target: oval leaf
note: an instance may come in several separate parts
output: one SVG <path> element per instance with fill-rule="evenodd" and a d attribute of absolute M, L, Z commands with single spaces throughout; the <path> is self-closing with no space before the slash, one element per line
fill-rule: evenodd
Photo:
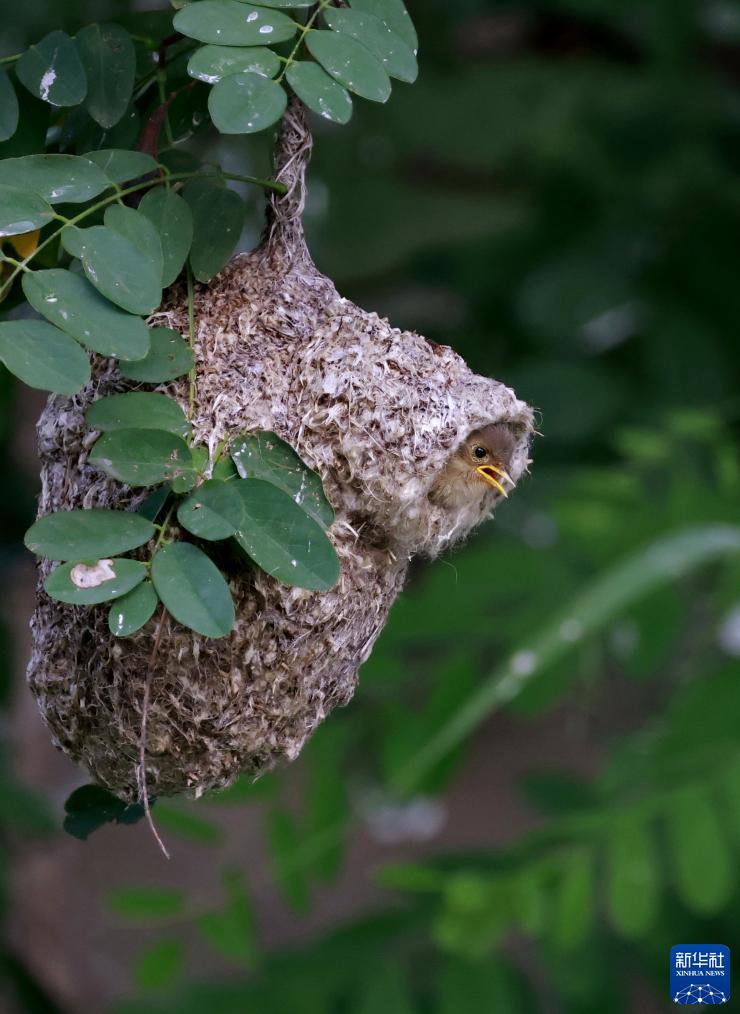
<path fill-rule="evenodd" d="M 80 257 L 86 275 L 95 288 L 111 301 L 131 313 L 147 315 L 153 312 L 161 303 L 161 269 L 155 274 L 137 246 L 119 232 L 107 226 L 96 226 L 83 230 L 77 230 L 76 239 L 80 242 L 75 255 Z M 70 238 L 76 233 L 66 228 L 61 236 L 66 250 Z"/>
<path fill-rule="evenodd" d="M 660 886 L 660 863 L 653 834 L 641 818 L 630 814 L 623 817 L 615 822 L 606 843 L 606 899 L 608 915 L 612 924 L 617 931 L 628 938 L 638 938 L 647 933 L 657 918 Z"/>
<path fill-rule="evenodd" d="M 92 605 L 118 598 L 128 593 L 145 579 L 148 567 L 143 562 L 127 559 L 103 559 L 87 563 L 64 563 L 51 572 L 44 583 L 44 588 L 50 597 L 59 601 L 76 605 Z"/>
<path fill-rule="evenodd" d="M 195 277 L 202 282 L 210 281 L 224 266 L 233 252 L 241 233 L 246 215 L 246 204 L 235 191 L 206 180 L 190 182 L 183 190 L 183 195 L 193 213 L 194 235 L 190 260 Z"/>
<path fill-rule="evenodd" d="M 60 394 L 71 395 L 76 393 L 89 382 L 91 374 L 88 357 L 76 342 L 58 329 L 45 322 L 28 320 L 0 322 L 0 358 L 11 373 L 18 377 L 31 387 Z"/>
<path fill-rule="evenodd" d="M 377 17 L 382 21 L 409 46 L 415 55 L 418 51 L 418 36 L 410 16 L 402 0 L 352 0 L 351 6 L 354 10 L 367 12 Z"/>
<path fill-rule="evenodd" d="M 86 75 L 73 40 L 66 33 L 57 30 L 48 34 L 37 44 L 32 46 L 25 52 L 16 65 L 16 73 L 20 81 L 33 95 L 54 106 L 63 107 L 79 105 L 85 99 L 87 91 Z"/>
<path fill-rule="evenodd" d="M 52 221 L 55 215 L 50 205 L 34 192 L 4 185 L 0 185 L 0 236 L 13 236 L 31 232 L 42 227 Z"/>
<path fill-rule="evenodd" d="M 287 95 L 282 86 L 258 73 L 250 72 L 230 75 L 219 81 L 211 91 L 208 104 L 214 125 L 223 134 L 244 134 L 260 132 L 281 119 L 287 104 Z"/>
<path fill-rule="evenodd" d="M 218 540 L 228 538 L 236 534 L 241 526 L 243 518 L 242 500 L 237 490 L 230 484 L 217 480 L 209 480 L 204 483 L 180 505 L 177 514 L 179 523 L 194 535 L 207 540 Z"/>
<path fill-rule="evenodd" d="M 95 163 L 103 172 L 110 181 L 117 184 L 122 184 L 157 171 L 159 166 L 155 159 L 143 152 L 114 149 L 106 149 L 86 153 L 84 158 Z"/>
<path fill-rule="evenodd" d="M 706 792 L 697 787 L 685 790 L 674 798 L 666 815 L 666 829 L 670 854 L 673 860 L 676 885 L 679 895 L 689 909 L 703 915 L 715 913 L 725 905 L 734 885 L 734 865 L 725 836 L 724 829 L 712 801 Z M 697 878 L 697 870 L 701 870 L 701 876 Z"/>
<path fill-rule="evenodd" d="M 262 47 L 247 47 L 243 48 L 226 46 L 207 45 L 198 49 L 190 58 L 187 69 L 189 76 L 213 85 L 230 74 L 253 72 L 269 78 L 274 77 L 280 70 L 280 60 L 272 50 Z"/>
<path fill-rule="evenodd" d="M 90 463 L 101 469 L 114 478 L 135 487 L 156 484 L 183 476 L 194 476 L 195 471 L 190 450 L 182 439 L 176 435 L 162 430 L 136 429 L 124 429 L 105 434 L 95 444 L 89 456 Z"/>
<path fill-rule="evenodd" d="M 115 605 L 111 607 L 108 618 L 109 629 L 114 636 L 124 637 L 129 636 L 143 627 L 154 614 L 159 600 L 151 582 L 145 581 L 117 601 Z"/>
<path fill-rule="evenodd" d="M 418 75 L 418 66 L 415 54 L 409 46 L 382 21 L 370 13 L 365 13 L 355 10 L 329 8 L 323 12 L 326 22 L 332 30 L 345 34 L 355 39 L 371 51 L 380 61 L 389 76 L 408 83 L 414 82 Z"/>
<path fill-rule="evenodd" d="M 160 289 L 163 275 L 164 263 L 162 246 L 157 229 L 148 217 L 133 209 L 120 205 L 112 205 L 106 209 L 104 220 L 106 226 L 114 230 L 129 240 L 139 251 L 146 262 L 147 269 L 151 271 L 159 283 Z"/>
<path fill-rule="evenodd" d="M 292 9 L 306 8 L 312 6 L 315 0 L 252 0 L 253 4 L 257 6 L 273 8 Z"/>
<path fill-rule="evenodd" d="M 91 428 L 103 431 L 111 431 L 125 429 L 155 429 L 173 433 L 185 438 L 190 435 L 190 425 L 181 407 L 174 399 L 161 393 L 143 392 L 127 392 L 104 397 L 94 402 L 87 411 L 86 420 Z"/>
<path fill-rule="evenodd" d="M 291 63 L 286 72 L 288 82 L 298 97 L 313 111 L 329 120 L 343 124 L 348 122 L 352 113 L 352 100 L 345 88 L 327 74 L 317 63 L 305 61 Z"/>
<path fill-rule="evenodd" d="M 391 93 L 390 80 L 380 61 L 364 46 L 351 37 L 333 32 L 311 30 L 306 37 L 306 44 L 311 54 L 324 68 L 330 75 L 351 91 L 367 99 L 378 102 L 386 102 Z"/>
<path fill-rule="evenodd" d="M 157 187 L 146 194 L 139 206 L 139 213 L 147 218 L 157 231 L 161 245 L 164 261 L 162 281 L 163 287 L 168 287 L 176 280 L 183 268 L 192 244 L 193 236 L 193 218 L 189 206 L 180 195 L 164 187 Z"/>
<path fill-rule="evenodd" d="M 243 526 L 236 535 L 237 541 L 254 562 L 269 574 L 286 584 L 314 590 L 327 590 L 335 585 L 339 576 L 339 562 L 334 548 L 320 525 L 295 504 L 290 496 L 270 483 L 257 479 L 234 481 L 229 487 L 238 491 L 243 501 L 244 517 Z"/>
<path fill-rule="evenodd" d="M 63 154 L 38 154 L 0 161 L 0 184 L 33 191 L 50 203 L 80 203 L 88 201 L 110 188 L 110 181 L 96 164 L 86 158 Z"/>
<path fill-rule="evenodd" d="M 154 328 L 149 331 L 150 343 L 150 351 L 144 358 L 135 362 L 121 362 L 119 367 L 122 375 L 128 379 L 146 383 L 163 383 L 177 378 L 189 372 L 194 362 L 192 350 L 177 331 L 166 328 Z"/>
<path fill-rule="evenodd" d="M 77 49 L 87 78 L 88 89 L 85 107 L 92 118 L 103 128 L 111 128 L 122 118 L 132 97 L 136 67 L 136 52 L 129 33 L 115 24 L 98 25 L 92 24 L 81 29 L 76 36 Z"/>
<path fill-rule="evenodd" d="M 149 541 L 155 534 L 154 525 L 138 514 L 125 511 L 92 508 L 56 512 L 38 519 L 27 531 L 24 540 L 26 547 L 37 555 L 58 561 L 78 561 L 117 555 L 139 547 Z"/>
<path fill-rule="evenodd" d="M 12 83 L 6 72 L 0 67 L 0 143 L 9 139 L 16 133 L 19 120 L 19 106 L 17 96 Z"/>
<path fill-rule="evenodd" d="M 143 320 L 119 309 L 103 298 L 86 279 L 64 269 L 52 269 L 23 275 L 22 286 L 27 299 L 35 310 L 66 333 L 91 349 L 105 356 L 113 356 L 125 359 L 139 360 L 149 352 L 149 330 Z"/>
<path fill-rule="evenodd" d="M 574 848 L 567 857 L 561 879 L 554 895 L 551 927 L 553 942 L 555 946 L 569 952 L 583 944 L 592 923 L 594 914 L 594 877 L 593 856 L 588 848 Z"/>
<path fill-rule="evenodd" d="M 324 493 L 321 479 L 318 473 L 308 468 L 293 448 L 274 433 L 268 431 L 235 438 L 230 453 L 241 478 L 254 478 L 266 480 L 286 492 L 298 506 L 324 527 L 328 527 L 334 520 L 334 512 Z"/>
<path fill-rule="evenodd" d="M 175 30 L 189 37 L 205 43 L 232 46 L 257 46 L 272 45 L 292 38 L 297 30 L 296 22 L 284 14 L 232 0 L 200 0 L 200 2 L 190 4 L 176 14 L 173 21 Z"/>
<path fill-rule="evenodd" d="M 197 547 L 188 543 L 176 542 L 161 549 L 155 556 L 152 563 L 152 578 L 156 591 L 166 608 L 178 622 L 205 636 L 218 638 L 229 634 L 235 622 L 234 606 L 228 585 L 214 563 Z"/>

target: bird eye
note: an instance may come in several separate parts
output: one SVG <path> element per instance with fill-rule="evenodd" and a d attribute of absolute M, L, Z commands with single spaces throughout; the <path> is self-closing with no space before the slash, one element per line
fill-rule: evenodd
<path fill-rule="evenodd" d="M 480 460 L 487 456 L 487 452 L 485 448 L 481 446 L 477 446 L 473 448 L 473 453 L 476 458 Z"/>

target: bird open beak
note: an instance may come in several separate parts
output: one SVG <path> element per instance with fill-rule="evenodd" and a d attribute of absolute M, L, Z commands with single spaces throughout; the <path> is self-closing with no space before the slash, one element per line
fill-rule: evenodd
<path fill-rule="evenodd" d="M 513 486 L 513 481 L 509 475 L 505 470 L 493 465 L 481 465 L 476 468 L 476 472 L 488 483 L 491 485 L 505 497 L 509 497 L 506 489 L 500 480 L 502 479 L 508 482 Z"/>

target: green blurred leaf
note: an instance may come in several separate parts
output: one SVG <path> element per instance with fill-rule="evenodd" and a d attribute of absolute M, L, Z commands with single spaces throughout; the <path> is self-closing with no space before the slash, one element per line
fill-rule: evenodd
<path fill-rule="evenodd" d="M 606 852 L 606 901 L 609 918 L 616 930 L 624 936 L 634 939 L 645 936 L 654 924 L 658 914 L 661 879 L 661 864 L 651 827 L 638 815 L 627 814 L 610 823 L 608 836 L 605 842 Z"/>
<path fill-rule="evenodd" d="M 279 58 L 272 50 L 262 47 L 248 47 L 242 48 L 231 46 L 207 45 L 197 49 L 190 58 L 187 69 L 189 76 L 213 85 L 227 75 L 249 72 L 257 73 L 269 78 L 274 77 L 279 71 L 281 66 Z"/>
<path fill-rule="evenodd" d="M 223 910 L 206 913 L 198 918 L 197 925 L 202 935 L 222 956 L 249 966 L 255 958 L 256 946 L 254 920 L 251 903 L 241 875 L 237 872 L 227 872 L 224 878 L 228 899 L 228 906 Z"/>
<path fill-rule="evenodd" d="M 0 142 L 4 142 L 13 136 L 17 130 L 19 119 L 19 104 L 13 84 L 5 71 L 0 68 Z"/>
<path fill-rule="evenodd" d="M 149 330 L 141 318 L 127 313 L 114 306 L 100 294 L 85 278 L 63 269 L 51 269 L 23 275 L 22 283 L 23 291 L 31 306 L 59 329 L 89 348 L 105 356 L 115 356 L 127 360 L 140 360 L 148 353 L 150 346 Z"/>
<path fill-rule="evenodd" d="M 311 55 L 322 65 L 329 75 L 351 91 L 367 99 L 378 102 L 386 102 L 391 93 L 391 83 L 381 62 L 367 49 L 353 38 L 328 31 L 310 30 L 306 37 L 306 44 Z"/>
<path fill-rule="evenodd" d="M 77 343 L 58 329 L 45 322 L 26 320 L 0 322 L 0 358 L 8 370 L 31 387 L 56 393 L 70 395 L 77 393 L 90 379 L 90 364 L 87 356 Z"/>
<path fill-rule="evenodd" d="M 236 534 L 242 523 L 244 514 L 242 500 L 234 485 L 217 480 L 207 480 L 199 486 L 197 490 L 181 503 L 178 509 L 178 520 L 183 527 L 200 538 L 208 540 L 218 540 L 228 538 Z"/>
<path fill-rule="evenodd" d="M 489 959 L 479 962 L 460 959 L 448 959 L 437 967 L 434 977 L 436 999 L 435 1014 L 469 1014 L 480 1011 L 500 1011 L 509 1014 L 524 1014 L 510 975 L 502 965 Z"/>
<path fill-rule="evenodd" d="M 185 897 L 182 891 L 149 885 L 145 887 L 136 888 L 132 887 L 112 889 L 107 894 L 107 906 L 110 911 L 122 918 L 143 922 L 180 915 L 185 907 Z"/>
<path fill-rule="evenodd" d="M 176 280 L 183 268 L 192 244 L 193 236 L 193 218 L 188 204 L 175 192 L 163 187 L 157 187 L 146 194 L 139 206 L 139 212 L 152 223 L 158 234 L 164 259 L 162 285 L 166 288 Z"/>
<path fill-rule="evenodd" d="M 34 192 L 4 185 L 0 185 L 0 236 L 14 236 L 30 232 L 36 229 L 41 228 L 53 220 L 54 213 L 50 205 Z"/>
<path fill-rule="evenodd" d="M 358 1014 L 414 1014 L 417 1008 L 405 972 L 400 964 L 392 960 L 385 960 L 380 967 L 374 968 L 371 974 L 367 976 L 360 986 L 358 994 L 352 1010 Z"/>
<path fill-rule="evenodd" d="M 716 807 L 706 791 L 696 786 L 682 791 L 670 800 L 665 815 L 666 835 L 678 893 L 688 908 L 698 914 L 710 914 L 718 911 L 728 902 L 735 885 L 734 864 Z"/>
<path fill-rule="evenodd" d="M 132 181 L 153 172 L 158 169 L 158 164 L 152 156 L 143 152 L 117 149 L 103 149 L 86 153 L 84 157 L 97 165 L 111 182 L 121 184 Z M 149 192 L 146 196 L 158 191 L 154 190 Z"/>
<path fill-rule="evenodd" d="M 561 874 L 555 890 L 552 906 L 551 938 L 557 948 L 566 951 L 574 950 L 582 944 L 590 929 L 594 918 L 594 898 L 595 892 L 594 859 L 590 847 L 571 848 L 561 865 Z"/>
<path fill-rule="evenodd" d="M 134 45 L 128 32 L 116 24 L 91 24 L 82 28 L 76 35 L 76 45 L 87 79 L 88 90 L 85 107 L 93 119 L 104 128 L 110 128 L 120 121 L 127 109 L 132 96 L 136 69 L 136 55 Z"/>
<path fill-rule="evenodd" d="M 189 205 L 193 215 L 194 233 L 190 259 L 194 275 L 199 281 L 208 282 L 223 269 L 237 243 L 246 217 L 246 205 L 238 194 L 227 188 L 206 180 L 196 180 L 187 184 L 183 191 L 183 196 Z"/>
<path fill-rule="evenodd" d="M 232 630 L 235 620 L 234 606 L 228 585 L 214 563 L 197 547 L 188 543 L 178 542 L 166 546 L 158 551 L 152 562 L 152 578 L 156 591 L 167 609 L 178 622 L 205 636 L 217 638 L 227 636 Z"/>
<path fill-rule="evenodd" d="M 161 287 L 162 269 L 155 273 L 137 245 L 116 230 L 106 226 L 95 226 L 82 230 L 63 229 L 62 241 L 66 249 L 75 256 L 80 256 L 87 278 L 106 298 L 130 313 L 148 315 L 158 308 L 161 301 Z"/>
<path fill-rule="evenodd" d="M 153 485 L 183 476 L 194 477 L 196 473 L 190 450 L 184 441 L 177 435 L 161 430 L 137 429 L 123 429 L 104 434 L 94 445 L 89 456 L 89 462 L 114 478 L 133 487 Z"/>
<path fill-rule="evenodd" d="M 129 636 L 143 627 L 153 615 L 157 607 L 159 600 L 150 581 L 146 581 L 116 601 L 109 611 L 108 620 L 109 629 L 114 636 L 123 637 Z"/>
<path fill-rule="evenodd" d="M 93 402 L 86 413 L 86 421 L 91 428 L 103 431 L 113 431 L 123 429 L 152 429 L 163 430 L 177 435 L 185 439 L 189 437 L 191 427 L 180 405 L 172 398 L 163 394 L 152 392 L 127 392 L 105 396 Z"/>
<path fill-rule="evenodd" d="M 89 556 L 90 563 L 70 563 L 62 564 L 53 570 L 45 580 L 44 587 L 48 595 L 55 600 L 74 605 L 93 605 L 119 598 L 129 592 L 144 580 L 147 575 L 146 565 L 138 561 L 127 559 L 102 559 L 94 562 Z"/>
<path fill-rule="evenodd" d="M 157 823 L 161 828 L 182 838 L 203 845 L 216 845 L 221 843 L 223 839 L 223 834 L 220 827 L 214 822 L 196 814 L 190 808 L 184 809 L 180 806 L 164 803 L 160 800 L 157 805 Z"/>
<path fill-rule="evenodd" d="M 270 46 L 293 37 L 297 27 L 295 21 L 284 14 L 232 0 L 201 0 L 178 11 L 173 20 L 174 29 L 188 37 L 204 43 L 235 46 L 263 46 L 269 41 Z"/>
<path fill-rule="evenodd" d="M 295 820 L 291 814 L 282 810 L 272 810 L 267 817 L 267 834 L 270 856 L 276 879 L 286 898 L 293 908 L 302 912 L 307 910 L 309 902 L 308 882 L 306 876 L 307 865 L 302 859 L 302 851 L 303 839 Z"/>
<path fill-rule="evenodd" d="M 139 515 L 125 511 L 96 508 L 58 511 L 41 517 L 28 530 L 24 538 L 25 545 L 34 554 L 58 561 L 83 560 L 115 555 L 132 550 L 148 542 L 155 533 L 154 525 Z"/>
<path fill-rule="evenodd" d="M 347 123 L 351 117 L 353 107 L 352 100 L 346 89 L 328 75 L 317 63 L 306 61 L 300 61 L 289 64 L 286 75 L 288 82 L 296 94 L 311 110 L 329 120 L 342 124 Z"/>
<path fill-rule="evenodd" d="M 259 132 L 274 124 L 283 116 L 287 103 L 287 94 L 280 84 L 255 72 L 229 74 L 217 82 L 211 91 L 208 104 L 213 123 L 222 134 L 246 134 Z"/>
<path fill-rule="evenodd" d="M 40 42 L 30 47 L 21 57 L 16 66 L 16 73 L 20 81 L 32 94 L 53 106 L 62 107 L 75 106 L 83 102 L 87 93 L 86 75 L 73 40 L 63 31 L 53 31 L 45 36 Z"/>
<path fill-rule="evenodd" d="M 162 383 L 179 377 L 189 372 L 193 365 L 193 355 L 189 346 L 177 331 L 161 327 L 156 327 L 149 330 L 150 351 L 144 358 L 134 362 L 120 362 L 120 373 L 128 379 L 148 383 Z"/>
<path fill-rule="evenodd" d="M 160 941 L 148 948 L 136 958 L 133 970 L 135 981 L 140 988 L 147 990 L 156 990 L 168 986 L 181 975 L 184 963 L 185 951 L 183 942 L 179 940 L 167 939 Z"/>
<path fill-rule="evenodd" d="M 329 7 L 324 12 L 324 19 L 332 30 L 346 35 L 358 41 L 379 59 L 388 75 L 404 82 L 413 83 L 418 75 L 418 67 L 416 57 L 411 48 L 381 20 L 372 14 L 350 9 L 336 9 Z"/>

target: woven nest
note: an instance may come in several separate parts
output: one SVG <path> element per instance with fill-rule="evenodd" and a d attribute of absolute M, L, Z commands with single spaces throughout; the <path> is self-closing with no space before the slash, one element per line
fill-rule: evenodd
<path fill-rule="evenodd" d="M 532 411 L 501 383 L 473 374 L 453 350 L 430 342 L 348 302 L 315 267 L 305 245 L 301 223 L 305 169 L 312 143 L 300 105 L 291 104 L 278 141 L 277 176 L 289 186 L 287 195 L 270 199 L 266 237 L 257 251 L 236 257 L 214 282 L 195 291 L 197 387 L 193 425 L 195 437 L 212 451 L 227 433 L 272 430 L 296 448 L 307 464 L 319 471 L 337 517 L 329 532 L 342 564 L 338 586 L 322 594 L 284 586 L 257 569 L 219 559 L 234 596 L 238 621 L 229 638 L 205 639 L 165 615 L 152 663 L 156 618 L 124 641 L 109 634 L 106 607 L 76 608 L 53 602 L 41 589 L 34 618 L 29 681 L 57 746 L 88 768 L 93 779 L 128 801 L 139 797 L 142 783 L 156 796 L 227 786 L 242 771 L 256 776 L 283 758 L 294 759 L 315 728 L 336 706 L 346 704 L 416 552 L 431 556 L 464 537 L 491 512 L 497 494 L 491 488 L 475 505 L 449 510 L 430 500 L 428 493 L 450 456 L 472 430 L 495 421 L 510 423 L 517 441 L 510 469 L 514 481 L 526 470 Z M 84 412 L 94 398 L 131 387 L 108 360 L 99 361 L 92 383 L 74 399 L 51 396 L 38 425 L 43 484 L 38 513 L 81 507 L 130 507 L 142 497 L 90 468 L 86 459 L 95 435 L 85 428 Z M 187 310 L 182 290 L 174 289 L 156 321 L 187 333 Z M 161 387 L 187 406 L 186 380 Z M 148 697 L 144 753 L 140 754 L 144 701 Z"/>

